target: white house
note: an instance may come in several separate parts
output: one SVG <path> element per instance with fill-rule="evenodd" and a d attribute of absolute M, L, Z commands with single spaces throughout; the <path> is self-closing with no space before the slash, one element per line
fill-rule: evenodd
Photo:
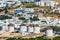
<path fill-rule="evenodd" d="M 8 26 L 3 26 L 3 32 L 8 32 Z"/>
<path fill-rule="evenodd" d="M 34 0 L 19 0 L 22 2 L 34 2 Z"/>
<path fill-rule="evenodd" d="M 40 33 L 40 29 L 39 25 L 35 25 L 34 28 L 34 33 Z"/>
<path fill-rule="evenodd" d="M 0 1 L 0 7 L 5 7 L 6 5 L 7 3 L 9 7 L 16 2 L 4 1 Z"/>
<path fill-rule="evenodd" d="M 4 1 L 0 1 L 0 7 L 5 7 L 6 5 L 6 3 Z"/>
<path fill-rule="evenodd" d="M 32 23 L 30 26 L 29 24 L 28 31 L 29 33 L 33 33 L 34 31 L 34 27 Z"/>
<path fill-rule="evenodd" d="M 21 5 L 21 1 L 19 0 L 14 0 L 15 4 L 15 6 Z"/>
<path fill-rule="evenodd" d="M 27 26 L 25 24 L 21 24 L 23 25 L 20 25 L 20 32 L 27 32 Z"/>
<path fill-rule="evenodd" d="M 38 5 L 41 6 L 55 6 L 56 2 L 53 0 L 38 0 L 40 1 L 35 1 L 35 5 L 38 6 Z"/>
<path fill-rule="evenodd" d="M 34 12 L 34 8 L 24 8 L 25 12 Z"/>
<path fill-rule="evenodd" d="M 8 32 L 14 32 L 14 24 L 9 24 L 8 27 Z"/>
<path fill-rule="evenodd" d="M 56 8 L 52 10 L 50 11 L 52 12 L 59 12 L 60 14 L 60 8 Z"/>
<path fill-rule="evenodd" d="M 53 36 L 53 30 L 50 28 L 49 27 L 46 31 L 46 36 L 48 37 L 49 36 Z"/>

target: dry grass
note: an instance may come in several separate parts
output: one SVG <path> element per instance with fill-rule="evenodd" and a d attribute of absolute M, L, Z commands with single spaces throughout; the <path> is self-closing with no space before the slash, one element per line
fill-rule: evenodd
<path fill-rule="evenodd" d="M 56 2 L 60 3 L 60 0 L 56 0 Z"/>

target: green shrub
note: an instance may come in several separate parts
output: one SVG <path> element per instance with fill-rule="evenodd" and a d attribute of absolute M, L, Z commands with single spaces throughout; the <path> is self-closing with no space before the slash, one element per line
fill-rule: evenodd
<path fill-rule="evenodd" d="M 37 37 L 36 40 L 47 40 L 42 37 Z"/>
<path fill-rule="evenodd" d="M 16 38 L 7 38 L 9 39 L 5 39 L 8 40 L 16 40 Z"/>
<path fill-rule="evenodd" d="M 20 38 L 16 39 L 19 40 L 23 40 Z"/>
<path fill-rule="evenodd" d="M 13 18 L 10 16 L 2 16 L 1 15 L 0 20 L 11 19 Z"/>
<path fill-rule="evenodd" d="M 35 38 L 29 38 L 29 40 L 35 40 Z"/>
<path fill-rule="evenodd" d="M 53 38 L 53 40 L 60 40 L 60 36 L 56 36 L 58 37 Z"/>
<path fill-rule="evenodd" d="M 34 16 L 35 17 L 29 19 L 32 21 L 38 21 L 39 20 L 38 17 Z"/>
<path fill-rule="evenodd" d="M 25 18 L 23 17 L 19 17 L 19 20 L 25 20 Z"/>

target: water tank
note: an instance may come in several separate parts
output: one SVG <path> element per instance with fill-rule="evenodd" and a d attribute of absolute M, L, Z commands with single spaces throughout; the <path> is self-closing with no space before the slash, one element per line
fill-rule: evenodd
<path fill-rule="evenodd" d="M 16 24 L 15 23 L 15 28 L 20 28 L 20 25 Z"/>
<path fill-rule="evenodd" d="M 28 33 L 29 32 L 22 32 L 22 36 L 26 36 Z"/>
<path fill-rule="evenodd" d="M 53 30 L 51 29 L 47 29 L 46 32 L 46 36 L 53 36 Z"/>
<path fill-rule="evenodd" d="M 34 27 L 34 33 L 40 33 L 40 27 Z"/>

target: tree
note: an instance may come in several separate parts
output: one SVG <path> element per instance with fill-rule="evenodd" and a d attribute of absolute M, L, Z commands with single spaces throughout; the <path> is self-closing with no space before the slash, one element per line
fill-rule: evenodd
<path fill-rule="evenodd" d="M 30 40 L 26 38 L 26 39 L 23 40 Z"/>
<path fill-rule="evenodd" d="M 60 27 L 54 26 L 50 26 L 53 30 L 60 31 Z"/>
<path fill-rule="evenodd" d="M 29 38 L 29 40 L 35 40 L 35 38 Z"/>
<path fill-rule="evenodd" d="M 27 7 L 28 8 L 33 8 L 35 6 L 34 3 L 30 3 L 30 1 L 27 5 L 26 3 Z"/>
<path fill-rule="evenodd" d="M 16 40 L 29 40 L 26 38 L 21 38 L 21 37 Z"/>
<path fill-rule="evenodd" d="M 38 21 L 39 20 L 38 17 L 34 16 L 35 17 L 29 19 L 32 21 Z"/>
<path fill-rule="evenodd" d="M 17 40 L 22 40 L 22 38 L 18 38 Z"/>
<path fill-rule="evenodd" d="M 5 39 L 8 40 L 16 40 L 16 38 L 7 38 L 9 39 Z"/>
<path fill-rule="evenodd" d="M 12 17 L 11 16 L 7 16 L 1 15 L 0 18 L 0 20 L 8 19 L 12 19 Z"/>
<path fill-rule="evenodd" d="M 9 13 L 8 12 L 9 7 L 8 4 L 7 4 L 4 10 L 5 10 L 5 14 Z"/>
<path fill-rule="evenodd" d="M 37 37 L 36 40 L 47 40 L 42 37 Z"/>
<path fill-rule="evenodd" d="M 25 18 L 23 17 L 19 17 L 20 20 L 25 20 Z"/>
<path fill-rule="evenodd" d="M 60 40 L 60 36 L 56 36 L 58 37 L 53 38 L 53 40 Z"/>

